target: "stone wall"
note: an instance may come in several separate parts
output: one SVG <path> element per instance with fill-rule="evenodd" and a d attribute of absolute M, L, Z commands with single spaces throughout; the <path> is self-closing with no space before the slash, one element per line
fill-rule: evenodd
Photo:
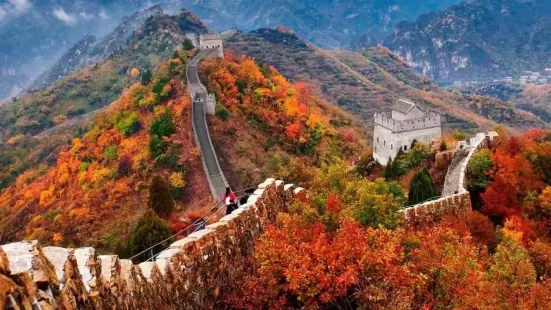
<path fill-rule="evenodd" d="M 304 190 L 269 178 L 261 184 L 245 205 L 219 221 L 176 242 L 158 255 L 155 262 L 145 262 L 135 266 L 130 260 L 121 259 L 113 255 L 98 255 L 93 248 L 68 249 L 57 247 L 42 247 L 35 241 L 26 241 L 0 246 L 0 309 L 209 309 L 217 307 L 218 296 L 234 288 L 233 277 L 247 267 L 247 258 L 253 250 L 255 240 L 275 218 L 277 213 L 286 210 L 294 199 L 306 199 Z"/>
<path fill-rule="evenodd" d="M 458 216 L 460 217 L 472 210 L 470 196 L 468 192 L 464 192 L 417 205 L 413 207 L 405 209 L 401 211 L 404 215 L 406 227 L 411 228 L 418 228 L 431 225 L 439 222 L 443 218 L 447 216 Z"/>
<path fill-rule="evenodd" d="M 490 146 L 491 142 L 498 136 L 497 132 L 494 131 L 486 133 L 477 133 L 475 137 L 469 139 L 469 144 L 472 148 L 468 154 L 466 160 L 463 162 L 460 173 L 459 190 L 461 192 L 466 192 L 466 181 L 467 183 L 466 176 L 467 168 L 471 158 L 476 152 L 483 148 Z"/>
<path fill-rule="evenodd" d="M 436 200 L 426 202 L 400 211 L 404 214 L 405 226 L 417 228 L 424 226 L 430 225 L 439 221 L 445 216 L 461 216 L 472 210 L 472 206 L 469 193 L 466 189 L 466 171 L 472 155 L 481 149 L 488 146 L 498 134 L 495 132 L 490 132 L 486 133 L 477 133 L 477 135 L 469 140 L 468 146 L 470 149 L 465 159 L 459 161 L 460 167 L 459 179 L 457 183 L 457 194 L 449 195 Z M 449 169 L 446 178 L 451 177 Z M 465 156 L 458 152 L 455 156 Z M 465 148 L 467 143 L 461 143 Z"/>

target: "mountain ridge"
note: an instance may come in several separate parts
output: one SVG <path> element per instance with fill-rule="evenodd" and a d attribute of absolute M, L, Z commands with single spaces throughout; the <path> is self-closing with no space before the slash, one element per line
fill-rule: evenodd
<path fill-rule="evenodd" d="M 435 12 L 422 15 L 414 22 L 403 22 L 397 25 L 393 33 L 384 40 L 384 44 L 405 59 L 410 65 L 431 78 L 441 82 L 450 83 L 456 80 L 463 81 L 484 81 L 522 75 L 526 70 L 541 71 L 551 64 L 551 35 L 549 31 L 551 24 L 551 3 L 543 0 L 528 1 L 508 0 L 477 0 L 461 3 L 441 12 Z"/>

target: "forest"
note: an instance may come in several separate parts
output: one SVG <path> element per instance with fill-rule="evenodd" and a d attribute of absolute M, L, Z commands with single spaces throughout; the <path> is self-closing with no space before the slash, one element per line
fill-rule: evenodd
<path fill-rule="evenodd" d="M 225 299 L 234 307 L 245 309 L 272 308 L 290 308 L 445 309 L 547 309 L 550 299 L 551 246 L 549 224 L 549 212 L 551 131 L 532 130 L 520 136 L 509 136 L 499 127 L 500 136 L 492 147 L 476 153 L 468 167 L 469 189 L 474 201 L 474 210 L 463 217 L 448 217 L 436 226 L 406 230 L 394 211 L 403 206 L 406 193 L 399 186 L 382 180 L 370 181 L 343 165 L 326 166 L 312 174 L 308 203 L 295 203 L 288 214 L 281 214 L 256 243 L 254 254 L 250 257 L 251 267 L 243 273 L 240 289 Z"/>

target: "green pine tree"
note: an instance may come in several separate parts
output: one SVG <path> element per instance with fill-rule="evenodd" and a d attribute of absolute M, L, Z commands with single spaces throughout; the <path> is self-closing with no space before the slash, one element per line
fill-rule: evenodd
<path fill-rule="evenodd" d="M 192 50 L 195 48 L 192 41 L 188 38 L 185 38 L 182 44 L 183 49 L 187 51 Z"/>
<path fill-rule="evenodd" d="M 384 171 L 384 177 L 386 181 L 390 181 L 391 180 L 395 177 L 395 174 L 393 162 L 391 157 L 389 157 L 387 164 Z"/>
<path fill-rule="evenodd" d="M 130 242 L 129 246 L 131 253 L 136 254 L 148 249 L 148 251 L 137 257 L 137 260 L 142 261 L 147 260 L 166 248 L 168 245 L 169 241 L 162 242 L 171 236 L 172 234 L 170 229 L 165 221 L 157 216 L 153 210 L 148 210 L 139 221 L 133 232 L 133 237 Z"/>
<path fill-rule="evenodd" d="M 425 169 L 417 173 L 410 182 L 410 189 L 408 197 L 408 205 L 412 205 L 420 203 L 429 199 L 437 196 L 437 193 L 435 187 L 428 171 Z"/>
<path fill-rule="evenodd" d="M 175 208 L 175 203 L 171 193 L 170 187 L 166 182 L 163 177 L 159 176 L 153 177 L 149 191 L 149 205 L 152 210 L 158 215 L 162 217 L 167 217 Z"/>
<path fill-rule="evenodd" d="M 145 70 L 144 70 L 141 76 L 141 81 L 143 85 L 147 85 L 151 82 L 152 78 L 152 74 L 151 70 L 147 69 Z"/>

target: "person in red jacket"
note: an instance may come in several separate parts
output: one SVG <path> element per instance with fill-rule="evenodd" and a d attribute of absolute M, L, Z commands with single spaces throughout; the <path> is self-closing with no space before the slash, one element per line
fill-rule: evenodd
<path fill-rule="evenodd" d="M 226 215 L 230 214 L 235 210 L 238 208 L 237 203 L 237 198 L 235 194 L 231 191 L 230 187 L 226 187 L 226 193 L 222 198 L 223 203 L 226 205 Z"/>

